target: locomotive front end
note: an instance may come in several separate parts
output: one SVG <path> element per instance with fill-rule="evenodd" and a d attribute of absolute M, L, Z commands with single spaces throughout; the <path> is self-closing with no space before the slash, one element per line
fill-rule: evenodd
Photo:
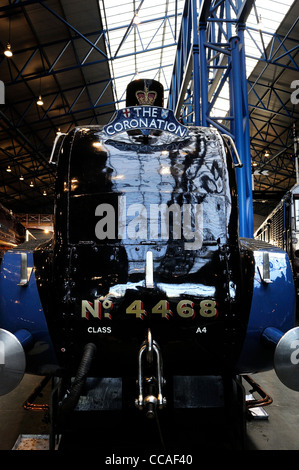
<path fill-rule="evenodd" d="M 92 375 L 104 376 L 136 375 L 137 356 L 144 341 L 148 345 L 149 334 L 163 359 L 164 372 L 170 376 L 216 374 L 232 371 L 237 361 L 245 336 L 250 307 L 250 268 L 245 277 L 241 275 L 242 264 L 249 261 L 241 258 L 238 241 L 237 201 L 233 162 L 217 131 L 210 129 L 186 128 L 176 121 L 170 110 L 152 106 L 132 106 L 118 112 L 114 122 L 104 127 L 77 128 L 65 138 L 58 160 L 56 219 L 53 262 L 49 263 L 48 247 L 35 251 L 35 262 L 40 293 L 59 364 L 69 373 L 75 373 L 85 343 L 94 343 L 97 349 Z M 51 285 L 44 282 L 46 264 Z"/>
<path fill-rule="evenodd" d="M 162 108 L 161 87 L 152 81 L 142 80 L 133 83 L 128 89 L 127 107 L 118 111 L 106 126 L 77 127 L 64 137 L 58 153 L 57 164 L 54 235 L 52 239 L 33 247 L 27 243 L 5 254 L 0 272 L 0 362 L 3 386 L 0 393 L 7 393 L 19 383 L 25 371 L 54 376 L 52 401 L 53 435 L 60 432 L 60 414 L 89 406 L 88 411 L 107 409 L 131 410 L 132 402 L 149 417 L 156 416 L 156 409 L 197 408 L 219 407 L 235 417 L 239 434 L 243 435 L 245 397 L 240 375 L 271 368 L 274 352 L 271 345 L 279 343 L 276 350 L 276 367 L 279 377 L 294 376 L 285 351 L 293 345 L 298 333 L 296 329 L 282 336 L 294 326 L 294 287 L 287 255 L 271 246 L 240 238 L 238 222 L 238 201 L 235 166 L 228 140 L 214 128 L 186 127 L 178 121 L 171 110 Z M 287 293 L 289 299 L 286 303 L 281 293 Z"/>

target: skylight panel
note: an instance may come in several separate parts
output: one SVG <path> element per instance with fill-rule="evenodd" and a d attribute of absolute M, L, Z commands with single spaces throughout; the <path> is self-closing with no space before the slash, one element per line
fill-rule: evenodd
<path fill-rule="evenodd" d="M 160 79 L 165 89 L 165 104 L 167 99 L 167 91 L 171 77 L 176 50 L 176 39 L 173 35 L 175 31 L 179 32 L 181 15 L 185 1 L 177 0 L 177 12 L 179 16 L 175 18 L 176 8 L 176 0 L 144 0 L 138 14 L 139 24 L 131 24 L 134 17 L 134 2 L 136 10 L 140 4 L 140 0 L 136 1 L 120 0 L 99 0 L 101 11 L 105 11 L 106 25 L 103 26 L 108 30 L 109 42 L 111 54 L 110 67 L 116 90 L 116 99 L 118 108 L 124 105 L 126 85 L 134 78 L 145 78 Z"/>
<path fill-rule="evenodd" d="M 101 10 L 110 50 L 110 68 L 116 92 L 116 108 L 124 106 L 126 85 L 135 78 L 155 78 L 161 81 L 165 89 L 165 104 L 167 101 L 169 84 L 171 79 L 176 52 L 176 42 L 179 31 L 185 0 L 178 0 L 176 9 L 176 0 L 129 0 L 98 0 Z M 275 33 L 293 2 L 293 0 L 255 0 L 255 5 L 248 18 L 246 25 L 249 31 L 245 31 L 246 73 L 248 77 L 256 65 L 259 58 L 272 39 L 272 34 Z M 225 86 L 215 105 L 213 113 L 216 116 L 223 116 L 227 114 L 229 107 L 229 96 L 228 87 Z M 135 26 L 133 19 L 136 11 L 141 4 L 138 14 L 139 23 Z M 178 16 L 174 17 L 177 11 Z"/>

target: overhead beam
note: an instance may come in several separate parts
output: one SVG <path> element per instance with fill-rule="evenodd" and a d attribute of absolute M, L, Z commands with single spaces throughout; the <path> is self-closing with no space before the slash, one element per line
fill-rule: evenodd
<path fill-rule="evenodd" d="M 255 0 L 244 0 L 238 12 L 237 18 L 237 22 L 241 24 L 246 22 L 250 13 L 255 2 Z"/>
<path fill-rule="evenodd" d="M 63 18 L 51 8 L 47 5 L 46 5 L 44 1 L 40 1 L 39 4 L 44 7 L 47 11 L 53 15 L 60 21 L 67 26 L 67 28 L 73 31 L 92 47 L 95 50 L 100 53 L 103 57 L 108 58 L 106 54 L 102 50 L 98 48 L 96 44 L 92 43 L 89 39 L 67 21 Z"/>

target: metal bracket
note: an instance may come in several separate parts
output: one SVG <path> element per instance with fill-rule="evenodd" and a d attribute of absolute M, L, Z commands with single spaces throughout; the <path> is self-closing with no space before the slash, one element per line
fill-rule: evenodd
<path fill-rule="evenodd" d="M 28 267 L 28 264 L 27 253 L 21 253 L 21 263 L 20 278 L 20 282 L 18 283 L 18 287 L 19 286 L 25 287 L 29 285 L 29 282 L 31 274 L 33 269 L 32 267 Z"/>
<path fill-rule="evenodd" d="M 153 254 L 149 249 L 146 254 L 146 258 L 145 277 L 145 286 L 148 288 L 152 288 L 154 287 L 153 272 Z"/>
<path fill-rule="evenodd" d="M 261 281 L 265 284 L 270 284 L 274 281 L 271 281 L 270 276 L 270 268 L 269 257 L 269 253 L 265 252 L 263 254 L 263 264 L 262 269 L 259 265 L 257 268 L 261 278 Z"/>

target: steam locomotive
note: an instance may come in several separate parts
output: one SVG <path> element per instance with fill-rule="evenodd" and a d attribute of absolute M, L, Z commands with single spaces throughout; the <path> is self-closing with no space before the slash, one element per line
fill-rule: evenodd
<path fill-rule="evenodd" d="M 52 433 L 55 438 L 62 430 L 65 416 L 74 416 L 78 410 L 96 411 L 111 410 L 142 412 L 149 418 L 178 409 L 219 408 L 236 410 L 236 422 L 244 424 L 244 396 L 242 375 L 271 369 L 274 361 L 278 376 L 291 388 L 298 389 L 298 378 L 294 372 L 296 365 L 295 293 L 290 263 L 284 251 L 258 240 L 240 238 L 238 228 L 238 198 L 235 171 L 242 171 L 240 162 L 229 139 L 212 128 L 186 127 L 176 119 L 172 111 L 163 107 L 163 86 L 154 80 L 135 80 L 128 85 L 126 104 L 106 126 L 77 127 L 64 137 L 58 148 L 54 238 L 35 246 L 26 243 L 6 253 L 1 264 L 0 281 L 1 308 L 0 312 L 1 394 L 9 393 L 21 380 L 25 372 L 53 376 L 52 413 Z"/>
<path fill-rule="evenodd" d="M 298 295 L 299 285 L 299 262 L 298 257 L 299 253 L 298 248 L 299 244 L 298 231 L 299 231 L 298 224 L 299 185 L 295 184 L 284 196 L 282 199 L 256 231 L 254 235 L 256 239 L 263 240 L 276 246 L 286 251 L 289 257 L 293 272 L 295 286 L 297 295 Z"/>

